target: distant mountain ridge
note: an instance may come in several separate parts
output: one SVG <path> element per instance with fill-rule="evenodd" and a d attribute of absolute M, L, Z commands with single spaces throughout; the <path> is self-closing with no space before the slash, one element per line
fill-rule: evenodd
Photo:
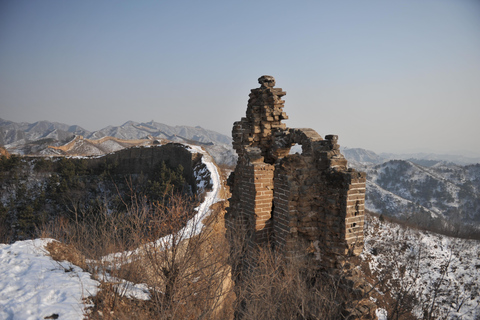
<path fill-rule="evenodd" d="M 480 225 L 480 164 L 461 165 L 445 161 L 448 159 L 398 159 L 392 160 L 368 150 L 357 148 L 352 149 L 344 148 L 343 153 L 349 162 L 349 166 L 366 172 L 367 176 L 366 208 L 371 211 L 409 221 L 416 225 L 430 228 L 434 227 L 438 231 L 468 225 Z"/>
<path fill-rule="evenodd" d="M 434 224 L 446 226 L 451 225 L 480 225 L 480 164 L 464 164 L 469 163 L 479 163 L 480 159 L 460 157 L 456 158 L 427 154 L 404 155 L 380 154 L 360 148 L 342 148 L 342 152 L 349 162 L 349 166 L 367 172 L 366 208 L 372 211 L 392 216 L 418 224 L 430 225 Z M 237 158 L 231 144 L 231 138 L 222 134 L 199 127 L 179 126 L 170 126 L 152 121 L 139 123 L 132 121 L 128 121 L 120 126 L 109 126 L 98 131 L 90 132 L 78 126 L 72 126 L 55 122 L 41 121 L 32 124 L 26 123 L 16 123 L 0 119 L 0 141 L 9 153 L 16 154 L 67 155 L 100 155 L 133 146 L 163 143 L 168 141 L 201 145 L 210 153 L 217 163 L 222 164 L 234 165 Z"/>
<path fill-rule="evenodd" d="M 18 123 L 6 120 L 0 118 L 0 144 L 6 146 L 11 144 L 26 143 L 33 141 L 37 141 L 41 139 L 52 139 L 60 141 L 69 140 L 75 135 L 89 135 L 90 132 L 76 125 L 69 125 L 57 122 L 41 121 L 33 123 L 22 122 Z"/>
<path fill-rule="evenodd" d="M 41 121 L 33 123 L 17 123 L 0 118 L 0 144 L 5 146 L 6 150 L 13 154 L 46 155 L 100 155 L 136 145 L 154 144 L 161 140 L 201 145 L 213 156 L 216 162 L 231 165 L 236 162 L 236 155 L 231 146 L 231 138 L 217 132 L 199 127 L 183 126 L 170 126 L 152 121 L 140 123 L 132 121 L 128 121 L 119 126 L 109 126 L 97 131 L 91 132 L 78 126 L 46 121 Z M 110 136 L 114 139 L 99 140 Z"/>
<path fill-rule="evenodd" d="M 231 138 L 220 133 L 197 126 L 196 127 L 186 126 L 171 126 L 151 121 L 149 122 L 139 123 L 132 121 L 128 121 L 120 126 L 109 126 L 100 130 L 93 132 L 85 138 L 94 139 L 98 139 L 107 136 L 123 139 L 140 139 L 145 138 L 149 135 L 158 138 L 166 139 L 174 142 L 176 139 L 185 140 L 185 139 L 204 143 L 210 143 L 231 144 Z"/>
<path fill-rule="evenodd" d="M 152 121 L 143 123 L 139 123 L 132 121 L 128 121 L 122 125 L 118 126 L 109 126 L 100 130 L 91 132 L 79 126 L 46 121 L 40 121 L 33 123 L 17 123 L 0 118 L 0 144 L 5 145 L 14 144 L 21 140 L 32 141 L 49 138 L 57 140 L 71 139 L 75 135 L 81 135 L 88 139 L 98 139 L 109 136 L 121 139 L 143 139 L 152 136 L 171 140 L 176 138 L 185 139 L 206 143 L 210 142 L 213 143 L 230 144 L 232 138 L 217 132 L 199 127 L 181 126 L 171 126 Z"/>
<path fill-rule="evenodd" d="M 372 151 L 360 148 L 352 148 L 342 147 L 341 150 L 347 159 L 360 163 L 375 164 L 381 163 L 390 160 L 408 160 L 426 166 L 431 166 L 440 162 L 449 162 L 461 165 L 466 165 L 480 163 L 480 157 L 469 157 L 461 155 L 425 153 L 409 153 L 405 154 L 397 153 L 382 153 L 378 154 Z"/>

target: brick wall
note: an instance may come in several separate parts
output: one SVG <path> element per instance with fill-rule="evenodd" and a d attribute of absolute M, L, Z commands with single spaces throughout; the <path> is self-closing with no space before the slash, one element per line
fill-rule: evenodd
<path fill-rule="evenodd" d="M 238 163 L 229 183 L 232 193 L 226 216 L 226 227 L 232 231 L 242 229 L 247 233 L 246 258 L 248 262 L 249 251 L 254 250 L 257 246 L 270 245 L 286 256 L 300 258 L 317 260 L 320 267 L 335 268 L 342 258 L 351 254 L 357 255 L 363 250 L 363 231 L 365 187 L 365 174 L 347 168 L 347 161 L 340 152 L 337 135 L 327 135 L 324 139 L 312 129 L 288 129 L 280 121 L 288 118 L 283 110 L 284 102 L 281 98 L 286 94 L 281 88 L 274 88 L 275 80 L 269 76 L 263 76 L 258 80 L 262 87 L 251 90 L 247 107 L 246 117 L 235 123 L 232 131 L 233 145 L 239 157 Z M 290 148 L 295 144 L 302 145 L 302 154 L 289 154 Z"/>

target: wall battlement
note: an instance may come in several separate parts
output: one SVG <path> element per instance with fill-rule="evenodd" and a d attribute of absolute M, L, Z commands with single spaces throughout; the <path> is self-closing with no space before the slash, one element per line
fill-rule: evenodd
<path fill-rule="evenodd" d="M 337 135 L 328 135 L 323 138 L 312 129 L 296 129 L 288 128 L 281 121 L 289 118 L 283 110 L 285 101 L 281 98 L 287 94 L 281 88 L 275 88 L 275 79 L 270 76 L 259 77 L 260 88 L 251 90 L 245 117 L 234 123 L 232 132 L 234 148 L 238 155 L 238 162 L 235 170 L 229 178 L 229 184 L 232 194 L 225 219 L 227 230 L 233 231 L 242 228 L 247 233 L 247 247 L 252 249 L 259 245 L 269 245 L 289 257 L 301 257 L 317 261 L 320 268 L 336 268 L 341 259 L 349 255 L 358 255 L 363 249 L 363 232 L 366 174 L 347 167 L 347 161 L 340 152 Z M 290 154 L 290 149 L 296 144 L 301 145 L 302 153 Z"/>

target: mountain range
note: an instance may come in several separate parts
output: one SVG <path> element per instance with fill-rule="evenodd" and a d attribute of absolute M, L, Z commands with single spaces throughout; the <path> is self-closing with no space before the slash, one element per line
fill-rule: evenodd
<path fill-rule="evenodd" d="M 152 121 L 141 123 L 129 121 L 119 126 L 109 126 L 100 130 L 91 132 L 79 126 L 72 126 L 56 122 L 40 121 L 33 123 L 17 123 L 0 118 L 0 145 L 4 146 L 7 151 L 14 154 L 29 155 L 101 155 L 136 145 L 141 145 L 161 143 L 166 141 L 196 144 L 203 146 L 215 159 L 217 163 L 234 164 L 236 160 L 236 155 L 231 146 L 231 138 L 220 133 L 199 127 L 181 126 L 171 126 Z"/>
<path fill-rule="evenodd" d="M 342 148 L 342 152 L 349 162 L 350 166 L 367 173 L 366 208 L 371 211 L 409 221 L 414 224 L 442 231 L 455 229 L 470 232 L 465 226 L 480 226 L 480 159 L 459 156 L 427 154 L 380 154 L 360 148 Z M 109 126 L 97 131 L 91 132 L 80 127 L 46 121 L 31 123 L 17 123 L 0 119 L 0 144 L 4 145 L 8 152 L 18 154 L 57 155 L 101 155 L 136 145 L 161 144 L 169 141 L 196 144 L 205 148 L 219 164 L 234 165 L 236 161 L 236 156 L 231 144 L 231 137 L 199 127 L 179 126 L 170 126 L 152 121 L 141 123 L 129 121 L 119 126 Z"/>
<path fill-rule="evenodd" d="M 139 123 L 132 121 L 128 121 L 120 126 L 109 126 L 100 130 L 91 132 L 79 126 L 47 121 L 40 121 L 33 123 L 28 123 L 24 122 L 18 123 L 6 120 L 0 118 L 0 144 L 7 146 L 20 143 L 19 142 L 23 143 L 45 139 L 51 139 L 66 142 L 76 135 L 80 135 L 88 139 L 98 139 L 109 136 L 121 139 L 143 139 L 150 135 L 156 137 L 174 141 L 176 139 L 186 139 L 206 143 L 210 143 L 231 144 L 231 138 L 225 135 L 199 127 L 179 126 L 171 126 L 152 121 L 144 123 Z"/>
<path fill-rule="evenodd" d="M 461 165 L 443 160 L 421 159 L 412 158 L 391 160 L 364 149 L 343 149 L 344 156 L 349 160 L 349 166 L 367 172 L 366 208 L 371 211 L 399 218 L 410 222 L 415 225 L 439 231 L 461 232 L 466 233 L 476 232 L 466 226 L 480 226 L 480 164 Z"/>
<path fill-rule="evenodd" d="M 341 149 L 346 158 L 357 163 L 377 164 L 385 162 L 389 160 L 408 160 L 416 163 L 420 165 L 429 167 L 441 162 L 451 163 L 459 165 L 466 165 L 480 163 L 480 157 L 469 157 L 457 154 L 445 154 L 423 153 L 384 153 L 376 154 L 375 152 L 359 148 L 346 148 L 341 148 Z"/>

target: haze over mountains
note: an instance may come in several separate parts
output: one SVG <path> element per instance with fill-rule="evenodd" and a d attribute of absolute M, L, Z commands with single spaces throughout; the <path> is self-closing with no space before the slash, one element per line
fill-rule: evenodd
<path fill-rule="evenodd" d="M 359 164 L 364 163 L 374 163 L 378 164 L 390 160 L 411 160 L 421 165 L 427 166 L 431 166 L 441 162 L 448 162 L 460 165 L 466 165 L 480 163 L 480 157 L 476 157 L 474 156 L 470 157 L 458 154 L 446 154 L 424 153 L 380 153 L 378 154 L 372 151 L 359 148 L 349 148 L 345 147 L 341 149 L 346 158 Z"/>
<path fill-rule="evenodd" d="M 128 121 L 119 126 L 109 126 L 97 131 L 89 131 L 79 126 L 47 121 L 40 121 L 33 123 L 22 122 L 18 123 L 0 118 L 0 144 L 7 149 L 19 154 L 32 153 L 37 153 L 48 145 L 59 146 L 71 141 L 77 135 L 81 135 L 84 139 L 97 140 L 108 136 L 124 140 L 139 139 L 163 139 L 175 142 L 192 142 L 213 145 L 211 144 L 231 146 L 231 137 L 220 133 L 197 126 L 172 126 L 152 121 L 139 123 L 132 121 Z M 430 166 L 442 161 L 450 162 L 460 165 L 480 163 L 480 157 L 469 157 L 461 155 L 425 153 L 413 153 L 405 154 L 383 153 L 378 154 L 372 151 L 359 148 L 351 148 L 343 147 L 342 151 L 346 158 L 359 164 L 363 163 L 378 164 L 394 159 L 407 160 L 414 159 L 413 161 L 421 165 Z"/>

